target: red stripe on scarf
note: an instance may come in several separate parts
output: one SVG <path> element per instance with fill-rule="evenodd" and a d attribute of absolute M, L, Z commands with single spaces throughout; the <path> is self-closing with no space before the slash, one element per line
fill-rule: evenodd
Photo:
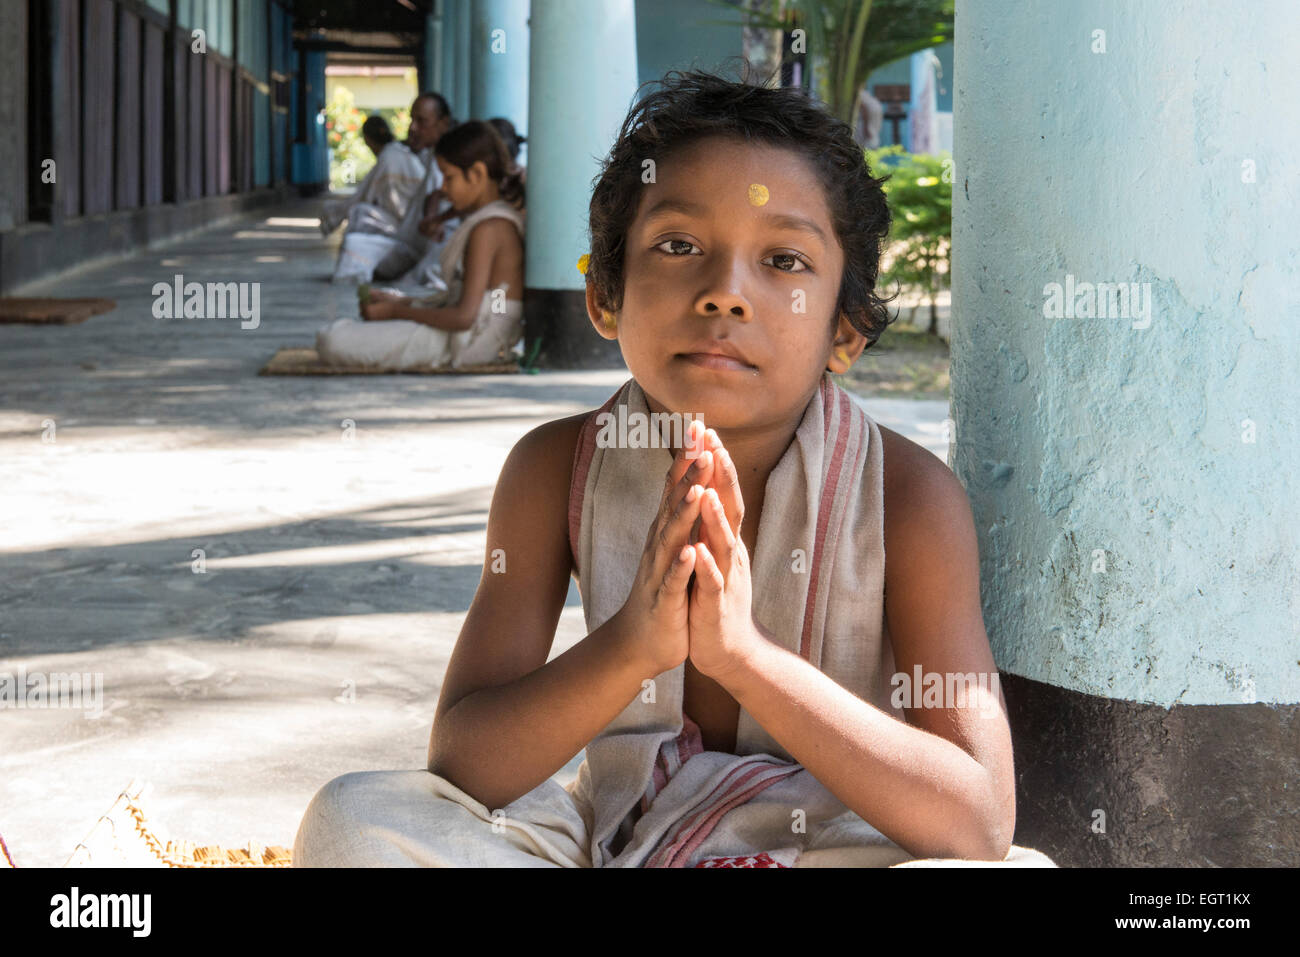
<path fill-rule="evenodd" d="M 626 383 L 598 409 L 588 414 L 582 425 L 575 448 L 568 507 L 569 544 L 574 568 L 578 569 L 578 548 L 585 488 L 595 448 L 596 437 L 599 431 L 597 420 L 600 414 L 611 411 L 626 387 Z"/>
<path fill-rule="evenodd" d="M 819 498 L 808 591 L 801 633 L 799 655 L 810 662 L 812 631 L 817 609 L 818 586 L 827 531 L 840 485 L 846 451 L 851 442 L 856 408 L 846 393 L 826 377 L 823 381 L 821 393 L 823 402 L 825 439 L 829 446 L 823 457 L 823 464 L 829 459 L 829 465 L 824 464 L 823 483 Z"/>

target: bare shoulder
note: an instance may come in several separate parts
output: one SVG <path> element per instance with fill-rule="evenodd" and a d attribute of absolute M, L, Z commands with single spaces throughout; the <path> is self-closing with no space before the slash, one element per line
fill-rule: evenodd
<path fill-rule="evenodd" d="M 977 539 L 972 513 L 965 488 L 947 465 L 929 450 L 891 430 L 881 427 L 884 479 L 884 524 L 886 605 L 891 611 L 891 631 L 900 620 L 902 607 L 915 602 L 932 613 L 938 609 L 933 603 L 935 582 L 944 582 L 949 598 L 963 602 L 968 615 L 979 607 L 979 561 Z"/>
<path fill-rule="evenodd" d="M 471 232 L 469 241 L 471 246 L 479 245 L 509 248 L 520 245 L 518 228 L 509 220 L 499 216 L 494 216 L 476 224 Z"/>
<path fill-rule="evenodd" d="M 562 498 L 566 503 L 570 484 L 574 457 L 581 428 L 590 413 L 585 412 L 542 423 L 524 435 L 512 450 L 502 473 L 503 480 L 508 469 L 510 477 L 530 486 L 535 494 L 550 499 Z"/>
<path fill-rule="evenodd" d="M 931 451 L 894 431 L 878 425 L 882 441 L 884 481 L 884 516 L 887 551 L 891 534 L 897 536 L 933 524 L 935 519 L 950 520 L 964 512 L 969 519 L 969 502 L 964 488 L 951 469 Z"/>

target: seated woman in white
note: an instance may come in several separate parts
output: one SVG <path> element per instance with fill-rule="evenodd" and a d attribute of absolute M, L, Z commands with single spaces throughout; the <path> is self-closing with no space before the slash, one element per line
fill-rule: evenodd
<path fill-rule="evenodd" d="M 524 236 L 523 186 L 498 134 L 486 123 L 470 121 L 445 134 L 437 143 L 435 160 L 444 176 L 442 190 L 462 221 L 442 252 L 441 271 L 447 290 L 418 300 L 377 291 L 360 308 L 362 319 L 339 319 L 317 334 L 317 352 L 329 364 L 373 366 L 385 368 L 454 367 L 508 360 L 523 331 Z"/>
<path fill-rule="evenodd" d="M 425 164 L 405 145 L 396 141 L 386 121 L 380 115 L 372 115 L 362 124 L 362 138 L 376 157 L 376 163 L 351 196 L 326 201 L 319 224 L 322 234 L 328 236 L 353 215 L 355 209 L 362 204 L 372 207 L 371 215 L 385 219 L 394 230 L 402 221 L 412 203 L 423 202 L 422 186 L 426 177 Z"/>

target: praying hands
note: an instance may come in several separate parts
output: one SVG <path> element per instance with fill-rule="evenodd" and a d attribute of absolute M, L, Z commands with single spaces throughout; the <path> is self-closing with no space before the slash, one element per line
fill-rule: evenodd
<path fill-rule="evenodd" d="M 739 533 L 744 512 L 738 474 L 730 456 L 715 433 L 694 420 L 688 427 L 684 448 L 677 453 L 670 467 L 660 508 L 649 531 L 643 556 L 631 593 L 619 614 L 631 637 L 633 649 L 653 675 L 678 667 L 688 656 L 698 672 L 720 682 L 743 670 L 751 651 L 766 639 L 752 616 L 749 555 Z M 687 459 L 687 453 L 699 449 L 698 457 Z"/>
<path fill-rule="evenodd" d="M 688 611 L 689 657 L 699 672 L 721 683 L 745 664 L 746 657 L 756 642 L 765 641 L 752 615 L 752 586 L 749 553 L 739 533 L 744 513 L 739 477 L 732 459 L 714 431 L 710 429 L 697 439 L 709 461 L 701 483 L 704 487 L 700 508 L 699 539 L 693 545 L 695 570 Z M 688 430 L 688 443 L 695 433 Z"/>

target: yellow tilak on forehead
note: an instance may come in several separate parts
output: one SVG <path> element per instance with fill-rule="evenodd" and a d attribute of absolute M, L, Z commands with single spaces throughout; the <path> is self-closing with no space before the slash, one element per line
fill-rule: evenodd
<path fill-rule="evenodd" d="M 748 199 L 751 205 L 756 206 L 763 206 L 768 202 L 770 195 L 768 188 L 761 184 L 755 183 L 748 186 Z"/>

